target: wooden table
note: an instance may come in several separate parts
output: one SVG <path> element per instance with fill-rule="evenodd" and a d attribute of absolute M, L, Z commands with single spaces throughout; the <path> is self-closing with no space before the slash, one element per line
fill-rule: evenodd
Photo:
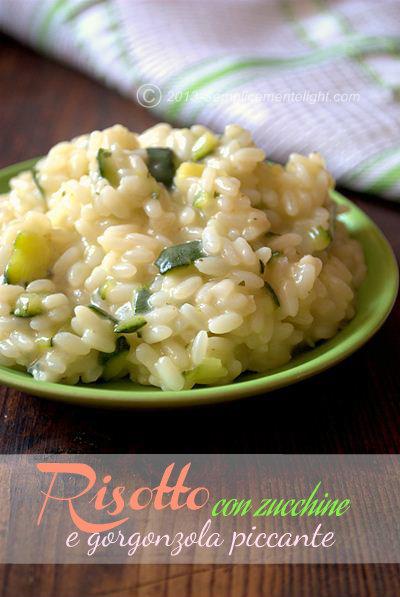
<path fill-rule="evenodd" d="M 44 401 L 4 387 L 0 389 L 0 450 L 4 453 L 85 453 L 174 452 L 341 453 L 398 453 L 400 449 L 400 342 L 400 304 L 398 300 L 391 316 L 378 334 L 363 348 L 340 365 L 310 380 L 272 394 L 224 405 L 160 412 L 103 412 Z M 0 584 L 2 597 L 67 597 L 108 596 L 235 597 L 255 596 L 284 597 L 394 597 L 400 594 L 400 569 L 396 566 L 223 566 L 105 566 L 0 566 Z M 0 41 L 0 128 L 2 140 L 0 167 L 44 153 L 58 141 L 118 122 L 139 131 L 156 122 L 151 115 L 127 99 L 78 73 L 38 55 L 3 37 Z M 392 244 L 396 254 L 400 256 L 400 206 L 370 197 L 352 194 L 352 198 L 376 221 Z"/>

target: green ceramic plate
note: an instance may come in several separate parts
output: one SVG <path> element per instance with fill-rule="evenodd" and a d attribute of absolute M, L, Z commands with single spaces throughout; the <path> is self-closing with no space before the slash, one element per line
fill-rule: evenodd
<path fill-rule="evenodd" d="M 398 268 L 390 246 L 375 224 L 358 208 L 340 194 L 335 193 L 335 200 L 349 208 L 346 214 L 340 216 L 347 226 L 351 235 L 363 245 L 368 268 L 368 274 L 359 292 L 357 313 L 353 320 L 334 338 L 309 351 L 298 356 L 285 366 L 266 374 L 244 374 L 236 381 L 229 385 L 206 388 L 199 388 L 183 391 L 162 391 L 156 388 L 143 386 L 125 380 L 114 382 L 72 386 L 60 384 L 36 382 L 29 374 L 0 366 L 0 383 L 17 388 L 26 392 L 52 399 L 95 406 L 120 407 L 164 407 L 183 406 L 227 401 L 251 395 L 264 393 L 296 382 L 316 374 L 334 365 L 348 356 L 365 343 L 380 327 L 390 312 L 396 296 L 398 287 Z M 0 171 L 0 192 L 7 192 L 9 179 L 20 171 L 31 168 L 36 160 L 31 160 L 26 162 L 14 165 Z"/>

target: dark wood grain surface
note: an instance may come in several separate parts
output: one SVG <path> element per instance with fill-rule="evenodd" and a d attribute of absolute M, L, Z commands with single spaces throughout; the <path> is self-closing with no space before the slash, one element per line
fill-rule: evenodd
<path fill-rule="evenodd" d="M 398 453 L 400 449 L 400 341 L 400 304 L 397 300 L 394 310 L 384 326 L 368 344 L 340 365 L 310 380 L 274 393 L 229 404 L 161 412 L 115 412 L 68 406 L 43 400 L 6 388 L 0 388 L 0 452 L 5 453 L 60 453 L 191 452 Z M 400 595 L 399 567 L 395 566 L 239 566 L 235 567 L 145 566 L 0 566 L 0 590 L 3 597 L 85 597 L 91 595 L 121 597 L 132 595 L 147 597 L 160 595 L 178 597 L 239 597 L 263 595 L 273 597 L 393 597 Z M 0 41 L 0 122 L 1 140 L 0 167 L 44 153 L 58 141 L 118 122 L 140 131 L 156 122 L 151 115 L 128 100 L 77 72 L 36 54 L 3 37 Z M 349 194 L 376 221 L 391 243 L 396 255 L 400 257 L 400 206 L 371 197 Z"/>

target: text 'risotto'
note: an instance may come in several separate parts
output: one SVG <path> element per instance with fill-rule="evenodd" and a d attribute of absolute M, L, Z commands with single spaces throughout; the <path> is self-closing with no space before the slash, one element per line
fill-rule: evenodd
<path fill-rule="evenodd" d="M 334 183 L 320 155 L 292 155 L 285 167 L 266 161 L 264 151 L 254 145 L 249 132 L 230 124 L 219 137 L 199 124 L 188 129 L 174 129 L 162 123 L 138 135 L 119 125 L 56 145 L 34 168 L 11 179 L 9 193 L 0 197 L 1 246 L 0 271 L 4 271 L 0 288 L 0 365 L 25 367 L 37 380 L 60 381 L 71 384 L 128 376 L 138 382 L 172 390 L 230 382 L 245 370 L 264 372 L 288 362 L 295 348 L 314 346 L 317 341 L 330 338 L 355 314 L 355 292 L 366 272 L 360 243 L 350 238 L 343 224 L 336 219 L 336 206 L 328 194 Z"/>

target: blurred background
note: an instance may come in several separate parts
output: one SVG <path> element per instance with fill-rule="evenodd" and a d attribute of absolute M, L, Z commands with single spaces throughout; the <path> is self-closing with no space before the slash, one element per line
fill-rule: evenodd
<path fill-rule="evenodd" d="M 163 119 L 180 126 L 200 121 L 220 131 L 227 122 L 238 122 L 249 129 L 271 158 L 283 162 L 291 152 L 321 151 L 343 190 L 377 222 L 400 257 L 400 103 L 400 1 L 383 0 L 211 0 L 0 0 L 0 128 L 2 135 L 0 167 L 43 154 L 57 142 L 119 122 L 138 132 Z M 4 453 L 119 453 L 154 452 L 253 453 L 399 453 L 400 447 L 400 344 L 400 306 L 398 301 L 387 323 L 369 343 L 342 364 L 312 379 L 268 395 L 220 406 L 170 412 L 103 412 L 43 401 L 11 389 L 0 388 L 0 451 Z M 0 566 L 0 594 L 4 597 L 65 597 L 102 596 L 245 597 L 394 597 L 400 594 L 399 566 L 286 566 L 222 567 L 158 566 L 87 566 Z"/>
<path fill-rule="evenodd" d="M 341 184 L 353 189 L 395 199 L 400 197 L 400 4 L 397 0 L 211 0 L 47 0 L 3 0 L 0 4 L 0 24 L 4 31 L 48 56 L 73 66 L 150 110 L 154 118 L 189 125 L 198 121 L 220 131 L 227 123 L 235 122 L 250 129 L 257 144 L 261 145 L 273 160 L 285 161 L 291 152 L 307 153 L 318 149 L 325 157 L 330 169 Z M 74 96 L 88 130 L 94 124 L 93 103 L 77 96 L 75 89 Z M 63 91 L 53 108 L 58 111 L 72 90 L 64 81 Z M 116 113 L 112 120 L 122 120 Z"/>

